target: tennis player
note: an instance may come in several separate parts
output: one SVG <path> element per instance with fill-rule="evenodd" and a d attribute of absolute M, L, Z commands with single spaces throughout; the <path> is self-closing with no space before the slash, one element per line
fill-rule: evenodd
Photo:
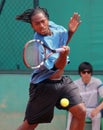
<path fill-rule="evenodd" d="M 16 129 L 19 130 L 35 130 L 39 123 L 48 123 L 52 121 L 54 113 L 54 108 L 56 107 L 61 110 L 63 109 L 67 111 L 70 111 L 74 116 L 70 130 L 84 130 L 85 114 L 85 107 L 80 96 L 78 88 L 69 77 L 63 76 L 64 68 L 68 61 L 67 57 L 70 52 L 70 48 L 66 45 L 70 40 L 72 36 L 77 29 L 81 21 L 80 20 L 80 16 L 78 13 L 74 13 L 68 25 L 68 31 L 62 26 L 58 25 L 53 22 L 49 20 L 49 16 L 48 12 L 45 8 L 37 7 L 34 9 L 29 9 L 24 12 L 16 17 L 17 20 L 20 20 L 31 24 L 31 26 L 35 32 L 34 37 L 36 39 L 40 39 L 40 40 L 45 42 L 49 47 L 55 49 L 60 47 L 64 47 L 65 51 L 60 53 L 61 54 L 53 54 L 51 58 L 49 58 L 41 68 L 37 69 L 34 70 L 31 76 L 30 86 L 29 91 L 29 100 L 27 106 L 23 123 Z M 70 102 L 69 106 L 68 106 L 64 108 L 60 105 L 60 100 L 63 98 L 67 98 Z M 38 56 L 39 48 L 37 48 L 34 53 Z"/>

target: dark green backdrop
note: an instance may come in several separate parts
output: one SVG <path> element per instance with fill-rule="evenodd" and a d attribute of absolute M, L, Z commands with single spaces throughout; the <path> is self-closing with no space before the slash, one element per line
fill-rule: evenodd
<path fill-rule="evenodd" d="M 99 71 L 103 70 L 103 51 L 102 53 L 103 45 L 103 15 L 102 10 L 103 12 L 102 4 L 103 6 L 103 1 L 101 0 L 64 0 L 66 1 L 60 0 L 56 0 L 58 1 L 52 0 L 39 0 L 39 5 L 48 9 L 50 16 L 50 20 L 52 20 L 57 23 L 62 25 L 67 28 L 68 26 L 68 22 L 70 18 L 74 12 L 78 12 L 81 16 L 82 23 L 81 24 L 71 40 L 70 45 L 71 50 L 70 57 L 71 61 L 70 65 L 65 68 L 67 70 L 77 70 L 78 65 L 83 61 L 88 61 L 92 63 L 95 70 Z M 30 26 L 29 24 L 21 22 L 15 20 L 16 15 L 21 13 L 25 10 L 34 6 L 33 3 L 35 3 L 31 0 L 6 0 L 4 7 L 1 14 L 0 15 L 0 70 L 16 70 L 18 69 L 23 70 L 27 70 L 27 69 L 24 65 L 22 58 L 22 53 L 23 47 L 26 41 L 32 39 L 33 35 L 33 31 Z"/>

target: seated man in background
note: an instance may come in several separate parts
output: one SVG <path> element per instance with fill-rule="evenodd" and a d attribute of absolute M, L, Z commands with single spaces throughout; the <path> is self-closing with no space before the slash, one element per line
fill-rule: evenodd
<path fill-rule="evenodd" d="M 101 111 L 103 108 L 103 102 L 100 103 L 99 100 L 101 98 L 103 98 L 103 84 L 101 80 L 92 76 L 93 72 L 93 68 L 91 64 L 87 62 L 83 62 L 79 65 L 78 72 L 80 76 L 81 77 L 74 82 L 78 85 L 80 92 L 81 96 L 85 104 L 86 108 L 86 118 L 90 118 L 92 122 L 92 130 L 100 130 L 100 123 L 101 115 Z M 71 124 L 71 120 L 73 120 L 73 115 L 70 113 L 69 112 L 67 123 L 67 130 L 69 130 Z"/>

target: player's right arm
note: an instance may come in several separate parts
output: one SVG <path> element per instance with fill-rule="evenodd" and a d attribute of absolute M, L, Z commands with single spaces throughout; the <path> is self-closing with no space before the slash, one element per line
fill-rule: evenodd
<path fill-rule="evenodd" d="M 55 67 L 59 69 L 64 69 L 65 66 L 67 62 L 67 55 L 69 54 L 70 50 L 71 49 L 67 46 L 63 46 L 63 48 L 66 50 L 63 52 L 61 52 L 58 58 L 55 63 Z"/>
<path fill-rule="evenodd" d="M 57 60 L 56 61 L 54 66 L 56 67 L 53 67 L 59 70 L 57 71 L 55 71 L 57 72 L 52 75 L 50 77 L 51 80 L 56 79 L 60 79 L 64 72 L 64 68 L 67 63 L 67 55 L 69 54 L 70 50 L 68 46 L 64 46 L 63 48 L 65 49 L 65 52 L 61 52 Z"/>

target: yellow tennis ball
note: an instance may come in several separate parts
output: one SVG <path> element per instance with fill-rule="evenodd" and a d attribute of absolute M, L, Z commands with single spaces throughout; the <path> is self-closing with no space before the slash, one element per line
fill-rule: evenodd
<path fill-rule="evenodd" d="M 60 105 L 63 107 L 67 107 L 69 104 L 69 100 L 66 98 L 62 98 L 60 101 Z"/>

